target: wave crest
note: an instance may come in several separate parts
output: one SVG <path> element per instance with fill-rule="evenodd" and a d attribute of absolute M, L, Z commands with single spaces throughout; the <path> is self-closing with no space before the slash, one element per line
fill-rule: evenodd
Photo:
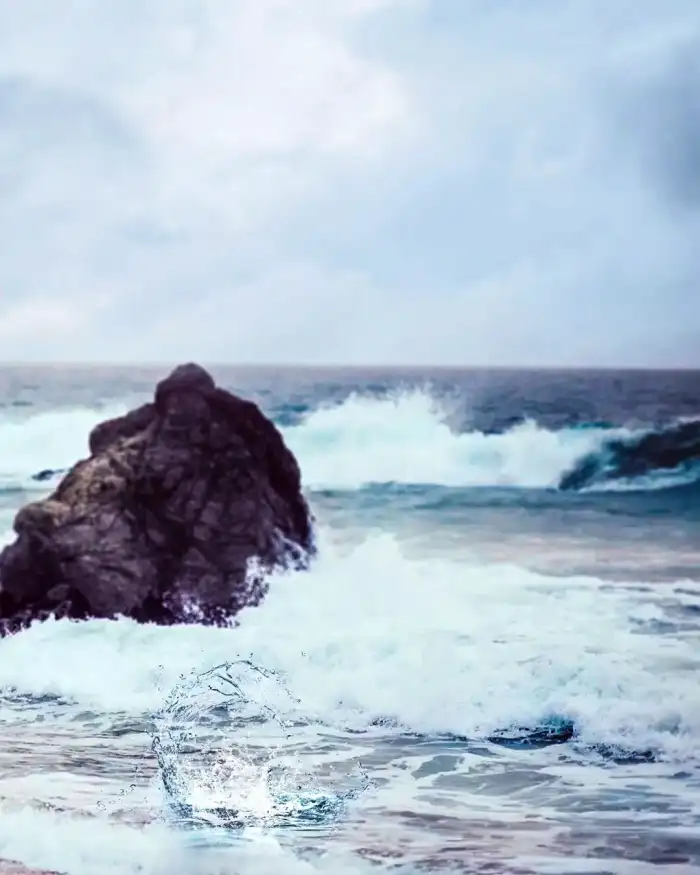
<path fill-rule="evenodd" d="M 601 446 L 609 431 L 604 428 L 549 430 L 527 420 L 502 433 L 487 434 L 477 431 L 457 432 L 449 424 L 451 411 L 444 402 L 419 389 L 381 397 L 353 394 L 339 405 L 319 408 L 307 414 L 301 423 L 284 430 L 285 439 L 299 460 L 306 486 L 315 490 L 330 489 L 351 490 L 377 484 L 398 483 L 421 485 L 436 484 L 454 487 L 491 486 L 530 488 L 556 488 L 563 473 L 589 453 Z"/>
<path fill-rule="evenodd" d="M 440 485 L 450 487 L 505 487 L 527 489 L 658 489 L 692 482 L 700 478 L 700 420 L 679 422 L 655 429 L 614 428 L 597 425 L 550 430 L 529 419 L 497 434 L 473 430 L 457 431 L 450 425 L 451 412 L 446 403 L 419 389 L 379 397 L 353 393 L 343 403 L 310 411 L 301 422 L 284 430 L 286 440 L 299 459 L 306 485 L 313 490 L 354 490 L 381 484 Z"/>
<path fill-rule="evenodd" d="M 661 758 L 686 761 L 700 754 L 700 712 L 697 706 L 698 651 L 692 631 L 697 627 L 698 586 L 690 584 L 608 588 L 595 578 L 551 578 L 508 565 L 485 565 L 462 557 L 409 555 L 395 537 L 376 534 L 355 547 L 335 546 L 330 534 L 321 530 L 319 559 L 309 571 L 276 573 L 264 604 L 241 615 L 237 630 L 192 626 L 154 627 L 128 620 L 76 622 L 46 621 L 0 642 L 0 686 L 13 701 L 0 703 L 0 717 L 9 722 L 26 715 L 27 697 L 54 696 L 69 704 L 52 706 L 55 716 L 86 712 L 130 719 L 159 712 L 172 689 L 159 729 L 180 727 L 253 746 L 260 732 L 267 751 L 286 746 L 285 731 L 303 740 L 302 724 L 368 732 L 381 720 L 385 736 L 393 724 L 397 732 L 483 738 L 508 727 L 538 727 L 555 716 L 576 726 L 577 741 L 588 748 L 624 743 L 629 750 L 658 752 Z M 229 696 L 230 706 L 218 725 L 216 708 L 225 697 L 204 688 L 202 677 L 187 689 L 187 679 L 237 659 L 234 680 L 242 694 Z M 320 788 L 317 775 L 303 786 Z M 82 671 L 66 671 L 65 666 L 78 664 Z M 265 677 L 253 666 L 265 666 Z"/>
<path fill-rule="evenodd" d="M 606 440 L 598 450 L 585 456 L 562 477 L 559 486 L 565 490 L 578 490 L 586 488 L 624 488 L 637 489 L 670 488 L 700 480 L 700 419 L 671 424 L 665 427 L 620 436 Z"/>
<path fill-rule="evenodd" d="M 452 426 L 453 412 L 447 399 L 441 399 L 422 389 L 379 395 L 355 393 L 334 406 L 322 406 L 304 414 L 295 424 L 282 426 L 283 436 L 299 461 L 306 487 L 314 491 L 327 490 L 352 491 L 375 485 L 397 484 L 418 486 L 433 485 L 457 488 L 482 487 L 564 490 L 647 490 L 674 487 L 700 480 L 700 419 L 680 421 L 650 429 L 613 428 L 597 424 L 552 430 L 529 419 L 499 433 L 457 429 Z M 70 410 L 39 414 L 22 420 L 0 422 L 0 490 L 45 492 L 52 487 L 48 469 L 58 474 L 87 453 L 87 437 L 92 427 L 107 416 L 124 412 L 119 410 Z"/>

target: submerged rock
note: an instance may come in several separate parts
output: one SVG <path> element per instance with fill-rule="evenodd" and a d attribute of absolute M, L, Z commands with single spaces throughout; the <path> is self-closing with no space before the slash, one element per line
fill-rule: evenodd
<path fill-rule="evenodd" d="M 310 513 L 301 492 L 299 467 L 274 424 L 253 404 L 215 386 L 213 378 L 197 364 L 182 365 L 157 386 L 154 401 L 121 417 L 98 424 L 89 437 L 90 457 L 75 464 L 48 498 L 25 506 L 15 517 L 16 541 L 0 553 L 0 623 L 5 633 L 51 615 L 81 619 L 126 616 L 142 621 L 223 623 L 245 606 L 257 604 L 265 594 L 265 573 L 281 563 L 303 565 L 313 549 Z"/>
<path fill-rule="evenodd" d="M 53 479 L 59 475 L 65 473 L 65 469 L 44 469 L 32 475 L 32 479 L 39 482 L 43 482 L 48 481 Z"/>

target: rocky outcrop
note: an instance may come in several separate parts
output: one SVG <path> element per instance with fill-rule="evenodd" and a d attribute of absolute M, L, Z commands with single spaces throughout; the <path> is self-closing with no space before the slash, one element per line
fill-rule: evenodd
<path fill-rule="evenodd" d="M 0 623 L 6 633 L 44 617 L 109 618 L 121 615 L 162 624 L 178 622 L 223 623 L 245 606 L 257 604 L 265 593 L 265 573 L 277 564 L 304 564 L 313 550 L 310 514 L 301 492 L 299 466 L 272 422 L 253 404 L 217 387 L 209 374 L 196 364 L 181 366 L 157 386 L 154 401 L 119 418 L 100 423 L 89 436 L 90 457 L 75 464 L 48 498 L 23 507 L 13 523 L 18 539 L 0 553 Z"/>

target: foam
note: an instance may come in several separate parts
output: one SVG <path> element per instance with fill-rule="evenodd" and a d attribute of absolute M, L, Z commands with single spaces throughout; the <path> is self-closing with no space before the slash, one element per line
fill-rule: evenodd
<path fill-rule="evenodd" d="M 529 488 L 556 487 L 562 475 L 584 456 L 600 448 L 605 440 L 617 432 L 601 428 L 548 430 L 528 421 L 500 434 L 486 434 L 476 431 L 457 433 L 448 426 L 449 410 L 428 392 L 414 389 L 382 397 L 353 394 L 340 405 L 315 409 L 300 423 L 284 430 L 285 439 L 299 460 L 305 483 L 310 489 L 357 489 L 367 485 L 383 483 L 438 484 L 449 486 L 507 486 Z"/>
<path fill-rule="evenodd" d="M 687 583 L 683 594 L 672 595 L 668 587 L 646 587 L 642 593 L 624 587 L 606 588 L 592 578 L 551 579 L 510 566 L 479 566 L 439 556 L 409 559 L 393 537 L 376 533 L 348 552 L 321 542 L 321 556 L 311 572 L 278 575 L 263 606 L 242 613 L 240 628 L 232 630 L 185 626 L 166 628 L 138 625 L 132 621 L 46 622 L 0 642 L 0 686 L 17 695 L 66 697 L 82 709 L 140 714 L 157 710 L 182 677 L 243 657 L 282 676 L 305 718 L 339 726 L 368 729 L 376 718 L 390 717 L 412 732 L 481 735 L 509 725 L 536 725 L 554 714 L 573 720 L 587 743 L 623 743 L 636 749 L 655 748 L 664 756 L 680 760 L 700 756 L 700 712 L 697 707 L 698 632 L 673 635 L 643 634 L 665 617 L 669 604 L 697 603 L 698 587 Z M 14 719 L 6 707 L 0 717 Z"/>
<path fill-rule="evenodd" d="M 153 823 L 139 828 L 92 817 L 76 817 L 28 808 L 13 810 L 0 806 L 0 859 L 14 860 L 29 866 L 76 875 L 203 875 L 227 875 L 232 871 L 257 875 L 306 875 L 319 871 L 342 875 L 356 875 L 370 871 L 370 865 L 335 854 L 312 860 L 300 860 L 273 837 L 256 832 L 249 832 L 237 841 L 217 844 L 214 838 L 207 844 L 201 841 L 196 846 L 188 842 L 188 836 L 168 830 L 163 823 Z"/>
<path fill-rule="evenodd" d="M 47 484 L 38 482 L 31 479 L 39 470 L 47 468 L 58 469 L 71 466 L 88 454 L 88 436 L 93 427 L 101 421 L 125 413 L 127 408 L 122 405 L 99 409 L 80 408 L 40 413 L 21 418 L 0 420 L 0 489 L 18 489 L 34 492 L 47 492 Z"/>
<path fill-rule="evenodd" d="M 357 490 L 369 485 L 390 483 L 460 487 L 556 488 L 564 475 L 591 453 L 604 452 L 606 442 L 614 438 L 629 439 L 642 433 L 627 429 L 591 428 L 565 428 L 555 432 L 528 420 L 500 434 L 486 434 L 476 431 L 456 432 L 449 427 L 450 410 L 446 403 L 424 390 L 414 389 L 380 397 L 354 393 L 339 405 L 320 407 L 307 414 L 300 423 L 283 429 L 284 438 L 300 463 L 306 489 Z M 126 413 L 126 406 L 120 405 L 104 409 L 73 409 L 0 420 L 0 489 L 46 494 L 51 486 L 31 479 L 40 469 L 69 467 L 86 455 L 88 434 L 99 421 Z M 668 488 L 695 478 L 696 474 L 683 470 L 676 472 L 658 472 L 630 481 L 618 480 L 595 485 L 595 491 L 613 491 Z M 0 518 L 0 526 L 7 527 L 9 519 Z"/>

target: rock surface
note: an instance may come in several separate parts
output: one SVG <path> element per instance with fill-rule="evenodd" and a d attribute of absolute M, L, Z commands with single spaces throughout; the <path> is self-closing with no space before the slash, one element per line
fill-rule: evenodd
<path fill-rule="evenodd" d="M 157 386 L 154 401 L 116 419 L 100 423 L 89 436 L 90 457 L 75 464 L 48 498 L 25 506 L 15 517 L 16 541 L 0 553 L 0 630 L 12 631 L 51 615 L 81 619 L 122 616 L 163 624 L 178 622 L 224 623 L 245 605 L 257 604 L 265 593 L 264 573 L 278 564 L 303 564 L 314 549 L 310 513 L 301 492 L 299 466 L 276 428 L 254 404 L 215 386 L 213 378 L 198 365 L 180 366 Z M 249 561 L 258 557 L 258 573 L 249 573 Z"/>

